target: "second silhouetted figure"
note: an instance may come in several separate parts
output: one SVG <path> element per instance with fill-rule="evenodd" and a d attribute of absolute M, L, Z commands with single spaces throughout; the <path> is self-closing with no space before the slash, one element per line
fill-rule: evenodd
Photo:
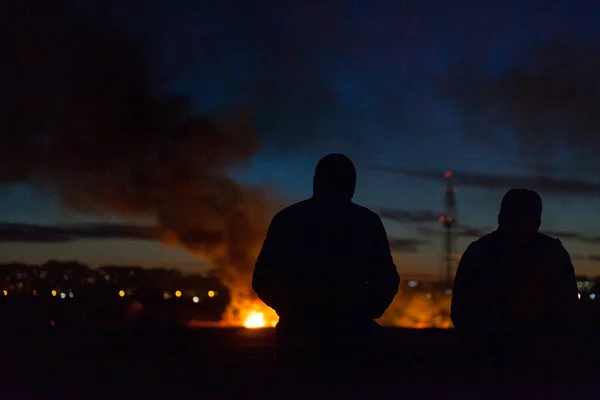
<path fill-rule="evenodd" d="M 456 273 L 452 303 L 452 319 L 456 329 L 464 333 L 479 335 L 535 334 L 573 327 L 579 313 L 578 295 L 574 271 L 569 254 L 559 240 L 538 232 L 541 223 L 542 201 L 537 193 L 524 189 L 511 189 L 503 198 L 498 219 L 498 229 L 471 244 L 463 254 Z"/>
<path fill-rule="evenodd" d="M 319 161 L 315 171 L 312 197 L 282 210 L 273 218 L 254 270 L 253 288 L 260 298 L 277 312 L 280 318 L 277 328 L 277 356 L 281 361 L 299 362 L 312 360 L 317 362 L 359 359 L 369 352 L 369 345 L 379 325 L 374 322 L 389 306 L 398 290 L 399 278 L 391 254 L 385 229 L 378 215 L 352 202 L 356 181 L 356 171 L 350 159 L 340 154 L 330 154 Z"/>

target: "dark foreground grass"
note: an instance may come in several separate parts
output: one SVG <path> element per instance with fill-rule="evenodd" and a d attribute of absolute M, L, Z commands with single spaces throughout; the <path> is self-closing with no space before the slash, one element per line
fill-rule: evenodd
<path fill-rule="evenodd" d="M 284 369 L 275 362 L 272 356 L 273 330 L 195 329 L 191 330 L 164 330 L 118 331 L 113 330 L 22 332 L 5 335 L 0 342 L 1 372 L 0 399 L 189 399 L 350 398 L 381 399 L 436 398 L 566 398 L 597 398 L 600 394 L 597 383 L 598 342 L 592 337 L 571 339 L 563 346 L 557 341 L 533 363 L 527 364 L 512 360 L 513 365 L 502 365 L 502 360 L 474 363 L 464 353 L 463 348 L 452 331 L 387 329 L 385 360 L 376 367 L 358 370 L 334 371 L 321 368 L 317 359 L 309 369 L 301 372 Z"/>

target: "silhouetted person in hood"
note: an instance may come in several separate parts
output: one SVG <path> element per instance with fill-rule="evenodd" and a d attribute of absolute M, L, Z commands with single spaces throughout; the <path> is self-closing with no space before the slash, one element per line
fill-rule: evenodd
<path fill-rule="evenodd" d="M 569 254 L 559 240 L 538 232 L 541 223 L 542 201 L 537 193 L 524 189 L 511 189 L 503 198 L 498 219 L 498 229 L 470 244 L 461 259 L 456 273 L 451 310 L 452 319 L 457 331 L 475 342 L 492 344 L 502 351 L 501 342 L 518 351 L 529 348 L 517 345 L 540 343 L 540 338 L 574 329 L 579 316 L 579 301 L 573 266 Z"/>
<path fill-rule="evenodd" d="M 330 154 L 320 160 L 315 171 L 312 197 L 282 210 L 273 218 L 254 270 L 253 289 L 264 302 L 275 310 L 280 317 L 277 327 L 277 355 L 280 360 L 294 362 L 311 361 L 320 362 L 359 359 L 367 352 L 371 337 L 379 326 L 374 322 L 389 306 L 398 290 L 399 278 L 391 254 L 386 232 L 378 215 L 352 202 L 356 181 L 356 172 L 352 161 L 342 154 Z"/>

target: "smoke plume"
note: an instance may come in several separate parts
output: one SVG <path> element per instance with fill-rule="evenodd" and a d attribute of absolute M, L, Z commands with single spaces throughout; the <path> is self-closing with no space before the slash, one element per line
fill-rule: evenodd
<path fill-rule="evenodd" d="M 143 44 L 134 42 L 126 33 L 102 18 L 90 18 L 67 1 L 51 2 L 21 1 L 12 3 L 9 15 L 2 17 L 0 52 L 2 58 L 0 73 L 0 164 L 2 168 L 0 186 L 28 181 L 41 191 L 57 194 L 63 205 L 75 211 L 92 215 L 114 215 L 142 217 L 155 221 L 163 240 L 183 245 L 220 267 L 226 278 L 247 282 L 265 229 L 265 200 L 261 190 L 240 184 L 230 177 L 229 170 L 248 161 L 261 145 L 249 116 L 241 112 L 221 118 L 192 115 L 186 97 L 167 95 L 159 85 L 151 55 Z"/>

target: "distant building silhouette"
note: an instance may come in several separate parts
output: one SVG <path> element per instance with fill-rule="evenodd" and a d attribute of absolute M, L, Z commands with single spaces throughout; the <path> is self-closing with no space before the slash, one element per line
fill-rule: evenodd
<path fill-rule="evenodd" d="M 213 321 L 220 320 L 229 301 L 229 289 L 216 277 L 206 277 L 194 274 L 186 275 L 175 269 L 147 269 L 140 267 L 106 266 L 95 269 L 78 262 L 49 261 L 41 265 L 29 265 L 21 263 L 0 264 L 0 323 L 15 320 L 14 315 L 27 315 L 44 320 L 46 324 L 52 319 L 54 323 L 59 325 L 69 319 L 78 318 L 80 323 L 85 323 L 81 318 L 85 314 L 86 324 L 104 323 L 111 320 L 110 324 L 119 323 L 120 313 L 127 308 L 129 315 L 159 315 L 166 312 L 168 304 L 171 312 L 181 315 L 172 321 L 182 322 L 182 318 L 191 318 Z M 131 308 L 129 303 L 135 303 L 137 307 Z"/>

